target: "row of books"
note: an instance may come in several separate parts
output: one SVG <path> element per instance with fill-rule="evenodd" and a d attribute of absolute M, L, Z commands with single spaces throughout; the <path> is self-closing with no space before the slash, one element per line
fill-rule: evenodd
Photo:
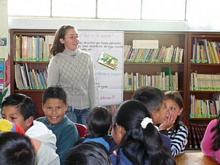
<path fill-rule="evenodd" d="M 200 149 L 200 144 L 203 138 L 207 125 L 208 124 L 202 123 L 204 124 L 200 124 L 190 123 L 190 125 L 188 137 L 188 146 L 189 148 L 193 148 Z"/>
<path fill-rule="evenodd" d="M 159 63 L 182 63 L 183 59 L 183 49 L 179 47 L 174 48 L 173 44 L 169 47 L 163 46 L 159 48 L 153 49 L 135 49 L 130 45 L 124 45 L 124 61 L 127 62 L 134 62 Z"/>
<path fill-rule="evenodd" d="M 193 90 L 203 90 L 216 91 L 220 91 L 220 85 L 219 87 L 220 78 L 220 74 L 198 74 L 197 71 L 195 71 L 191 73 L 191 80 L 190 89 Z"/>
<path fill-rule="evenodd" d="M 220 103 L 220 99 L 211 98 L 211 99 L 204 100 L 196 99 L 195 95 L 191 95 L 190 98 L 191 103 L 190 114 L 190 118 L 210 118 L 217 117 L 219 114 Z"/>
<path fill-rule="evenodd" d="M 3 92 L 4 88 L 4 79 L 5 75 L 4 77 L 5 69 L 5 59 L 4 58 L 0 58 L 0 92 Z"/>
<path fill-rule="evenodd" d="M 49 61 L 51 57 L 50 50 L 51 45 L 53 44 L 54 36 L 48 36 L 48 35 L 43 37 L 39 36 L 27 36 L 17 35 L 15 40 L 16 44 L 16 49 L 15 47 L 16 53 L 14 59 L 16 61 Z"/>
<path fill-rule="evenodd" d="M 124 75 L 124 90 L 127 91 L 134 91 L 138 88 L 142 86 L 150 86 L 155 87 L 162 90 L 178 90 L 178 72 L 176 72 L 172 75 L 173 74 L 166 74 L 166 72 L 165 72 L 161 71 L 163 72 L 158 72 L 154 75 L 143 75 L 139 73 L 129 73 L 125 72 Z"/>
<path fill-rule="evenodd" d="M 196 63 L 207 63 L 211 64 L 212 63 L 216 64 L 220 63 L 220 42 L 208 41 L 206 40 L 208 39 L 200 39 L 196 38 L 194 39 L 193 50 L 191 62 Z"/>
<path fill-rule="evenodd" d="M 14 65 L 15 71 L 15 79 L 16 87 L 19 89 L 46 89 L 47 85 L 46 81 L 47 75 L 47 69 L 32 69 L 28 68 L 28 64 L 26 63 L 22 64 L 18 64 L 18 63 Z"/>

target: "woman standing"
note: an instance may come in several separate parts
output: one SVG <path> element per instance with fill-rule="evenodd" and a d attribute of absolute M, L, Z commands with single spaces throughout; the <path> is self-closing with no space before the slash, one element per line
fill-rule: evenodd
<path fill-rule="evenodd" d="M 94 67 L 91 55 L 87 52 L 80 50 L 78 47 L 79 42 L 77 29 L 70 25 L 64 25 L 58 29 L 56 33 L 52 48 L 51 49 L 51 53 L 53 56 L 50 61 L 48 68 L 48 73 L 47 86 L 53 86 L 60 85 L 65 91 L 67 93 L 69 106 L 66 114 L 72 121 L 77 123 L 86 124 L 86 116 L 90 108 L 97 106 L 96 93 L 95 78 L 94 71 Z"/>

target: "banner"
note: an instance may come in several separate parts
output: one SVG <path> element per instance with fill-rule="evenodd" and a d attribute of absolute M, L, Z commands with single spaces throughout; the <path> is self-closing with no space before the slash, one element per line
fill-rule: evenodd
<path fill-rule="evenodd" d="M 111 105 L 120 104 L 123 100 L 123 85 L 124 65 L 123 61 L 124 43 L 124 32 L 120 31 L 79 31 L 79 39 L 80 41 L 79 48 L 88 52 L 92 55 L 94 63 L 97 88 L 98 88 L 99 105 Z"/>

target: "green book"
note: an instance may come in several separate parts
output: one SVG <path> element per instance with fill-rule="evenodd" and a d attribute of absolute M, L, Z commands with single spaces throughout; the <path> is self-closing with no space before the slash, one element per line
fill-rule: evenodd
<path fill-rule="evenodd" d="M 169 89 L 167 90 L 173 90 L 173 86 L 172 73 L 172 69 L 169 67 L 162 67 L 161 71 L 166 73 L 164 74 L 169 76 L 169 84 L 168 82 L 169 86 Z"/>

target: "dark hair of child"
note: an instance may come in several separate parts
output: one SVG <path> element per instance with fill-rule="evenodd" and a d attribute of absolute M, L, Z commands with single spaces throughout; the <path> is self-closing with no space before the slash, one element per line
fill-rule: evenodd
<path fill-rule="evenodd" d="M 5 133 L 0 133 L 0 164 L 5 165 L 34 165 L 34 161 L 35 157 L 34 150 L 30 140 L 28 137 L 20 133 L 14 132 L 3 132 Z"/>
<path fill-rule="evenodd" d="M 135 92 L 132 97 L 132 99 L 138 100 L 145 104 L 147 108 L 149 111 L 154 110 L 159 110 L 164 100 L 165 96 L 163 92 L 159 89 L 149 86 L 145 86 L 138 88 Z"/>
<path fill-rule="evenodd" d="M 65 165 L 111 165 L 110 158 L 109 158 L 107 149 L 101 144 L 96 142 L 84 142 L 86 143 L 82 143 L 74 147 L 69 150 L 66 156 Z"/>
<path fill-rule="evenodd" d="M 67 102 L 67 97 L 66 93 L 62 87 L 58 86 L 54 86 L 52 87 L 53 86 L 49 87 L 46 89 L 45 90 L 43 94 L 42 95 L 42 101 L 44 105 L 47 100 L 52 98 L 53 99 L 58 99 L 63 101 L 65 105 Z"/>
<path fill-rule="evenodd" d="M 23 94 L 19 93 L 14 93 L 16 94 L 12 94 L 5 98 L 2 103 L 2 107 L 7 106 L 16 106 L 16 108 L 20 111 L 21 115 L 24 117 L 24 121 L 25 120 L 32 116 L 35 117 L 36 115 L 36 107 L 32 99 L 29 97 Z"/>
<path fill-rule="evenodd" d="M 88 129 L 90 135 L 94 137 L 101 137 L 109 134 L 108 133 L 108 132 L 112 123 L 112 116 L 110 112 L 104 107 L 99 106 L 101 107 L 96 107 L 91 110 L 87 116 L 86 121 Z"/>

